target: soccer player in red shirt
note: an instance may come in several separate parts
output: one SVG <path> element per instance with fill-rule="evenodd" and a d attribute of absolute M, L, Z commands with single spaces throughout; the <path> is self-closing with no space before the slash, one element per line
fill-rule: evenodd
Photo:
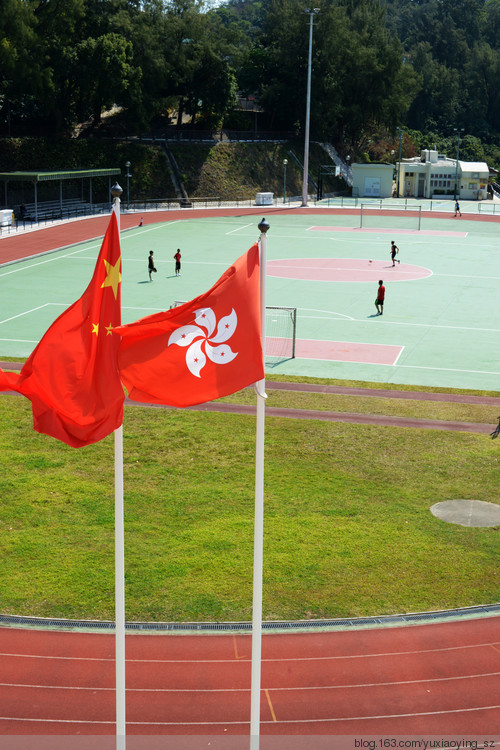
<path fill-rule="evenodd" d="M 377 297 L 375 301 L 375 305 L 377 309 L 379 315 L 383 315 L 383 308 L 385 296 L 385 288 L 383 284 L 383 279 L 378 281 L 379 286 L 377 292 Z"/>
<path fill-rule="evenodd" d="M 174 253 L 175 265 L 175 274 L 176 276 L 180 275 L 181 263 L 181 255 L 180 250 L 179 248 L 175 254 Z"/>

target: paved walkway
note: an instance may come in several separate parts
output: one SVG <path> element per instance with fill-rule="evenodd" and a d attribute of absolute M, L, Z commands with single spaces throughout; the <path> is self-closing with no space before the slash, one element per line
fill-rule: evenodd
<path fill-rule="evenodd" d="M 274 407 L 268 406 L 265 413 L 269 417 L 275 417 L 351 423 L 450 431 L 458 431 L 490 435 L 496 425 L 491 424 L 401 417 L 360 413 Z M 306 393 L 323 393 L 396 399 L 454 403 L 491 405 L 500 410 L 500 398 L 462 394 L 404 391 L 337 386 L 267 381 L 266 391 L 285 390 Z M 211 402 L 189 407 L 190 410 L 199 411 L 246 414 L 251 415 L 256 414 L 256 406 L 215 402 Z M 156 404 L 142 404 L 126 399 L 126 405 L 168 409 L 175 408 Z M 15 371 L 19 369 L 19 364 L 8 362 L 0 362 L 0 369 Z"/>

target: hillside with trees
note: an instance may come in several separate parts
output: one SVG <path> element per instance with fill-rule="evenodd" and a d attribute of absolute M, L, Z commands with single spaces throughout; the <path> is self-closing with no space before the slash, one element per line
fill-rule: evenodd
<path fill-rule="evenodd" d="M 259 104 L 259 128 L 289 132 L 300 138 L 304 130 L 309 30 L 309 17 L 299 0 L 229 0 L 220 4 L 191 0 L 2 0 L 0 19 L 0 137 L 46 136 L 63 137 L 140 134 L 167 128 L 254 128 L 253 112 L 238 112 L 238 98 L 250 97 Z M 404 151 L 434 145 L 452 152 L 457 131 L 463 135 L 464 158 L 488 158 L 492 166 L 499 166 L 500 62 L 500 0 L 321 0 L 314 22 L 312 65 L 311 138 L 330 141 L 342 153 L 366 154 L 370 158 L 388 158 L 398 139 L 398 126 L 405 130 Z M 103 112 L 116 111 L 116 118 L 108 118 L 103 132 Z"/>

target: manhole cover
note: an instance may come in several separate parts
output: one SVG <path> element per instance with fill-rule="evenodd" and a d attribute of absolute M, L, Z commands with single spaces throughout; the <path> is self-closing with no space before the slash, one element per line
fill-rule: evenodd
<path fill-rule="evenodd" d="M 462 499 L 457 499 L 437 503 L 430 508 L 434 516 L 446 522 L 471 527 L 489 527 L 500 526 L 500 505 L 483 501 Z"/>

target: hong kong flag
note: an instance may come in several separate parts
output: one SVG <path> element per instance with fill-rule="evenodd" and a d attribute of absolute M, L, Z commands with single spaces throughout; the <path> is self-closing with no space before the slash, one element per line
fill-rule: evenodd
<path fill-rule="evenodd" d="M 170 310 L 146 317 L 129 325 L 117 327 L 113 330 L 122 336 L 118 359 L 121 378 L 130 398 L 135 401 L 164 404 L 179 407 L 191 406 L 231 394 L 263 378 L 264 368 L 261 334 L 260 304 L 259 251 L 257 242 L 226 271 L 210 290 L 191 301 Z"/>

